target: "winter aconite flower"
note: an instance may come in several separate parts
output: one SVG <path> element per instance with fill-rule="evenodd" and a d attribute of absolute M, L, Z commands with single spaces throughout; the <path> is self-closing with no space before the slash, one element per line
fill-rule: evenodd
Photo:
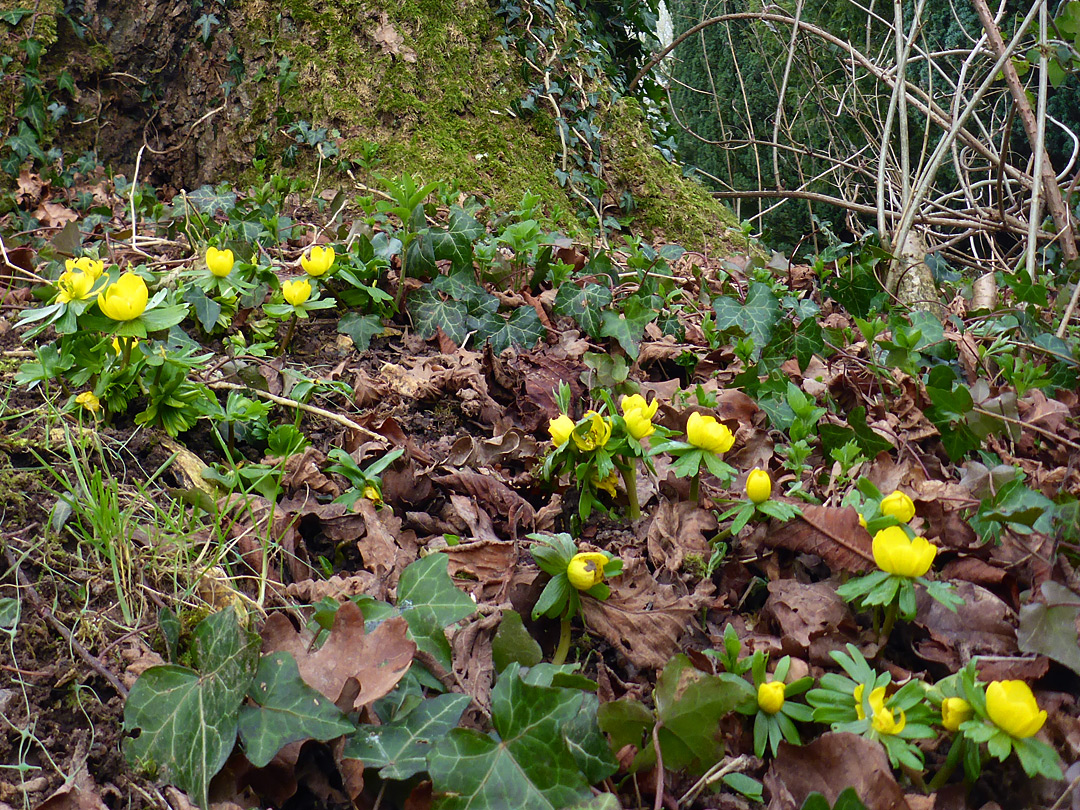
<path fill-rule="evenodd" d="M 865 719 L 865 712 L 863 706 L 862 699 L 865 685 L 860 682 L 853 690 L 852 694 L 855 704 L 855 708 L 857 719 L 861 720 Z"/>
<path fill-rule="evenodd" d="M 1041 729 L 1047 718 L 1047 711 L 1039 709 L 1037 701 L 1027 683 L 1019 680 L 991 681 L 986 690 L 986 708 L 987 714 L 992 722 L 1012 737 L 1020 739 L 1031 737 Z"/>
<path fill-rule="evenodd" d="M 331 247 L 314 246 L 301 257 L 301 266 L 307 274 L 313 277 L 323 276 L 333 266 L 335 259 L 335 250 Z"/>
<path fill-rule="evenodd" d="M 305 279 L 296 279 L 291 281 L 287 281 L 282 284 L 281 288 L 284 299 L 292 306 L 298 306 L 306 302 L 309 298 L 311 294 L 311 283 Z"/>
<path fill-rule="evenodd" d="M 212 246 L 207 248 L 205 257 L 207 265 L 211 272 L 215 277 L 222 278 L 228 276 L 232 269 L 234 264 L 234 256 L 231 249 L 220 250 Z"/>
<path fill-rule="evenodd" d="M 579 450 L 586 452 L 592 451 L 605 446 L 611 437 L 612 427 L 610 420 L 606 419 L 595 411 L 591 410 L 585 414 L 584 419 L 588 421 L 587 429 L 583 434 L 573 433 L 572 437 Z"/>
<path fill-rule="evenodd" d="M 363 497 L 377 505 L 381 505 L 383 502 L 381 494 L 375 486 L 367 485 L 362 489 L 362 497 Z"/>
<path fill-rule="evenodd" d="M 95 281 L 104 273 L 104 262 L 100 260 L 96 260 L 89 257 L 81 257 L 74 260 L 66 260 L 65 265 L 66 272 L 80 271 Z"/>
<path fill-rule="evenodd" d="M 921 536 L 909 538 L 904 529 L 898 526 L 891 526 L 876 532 L 872 545 L 872 551 L 875 562 L 881 570 L 891 574 L 913 578 L 923 576 L 930 569 L 938 549 Z"/>
<path fill-rule="evenodd" d="M 734 437 L 730 430 L 723 424 L 718 422 L 713 416 L 703 415 L 695 411 L 690 415 L 687 425 L 687 442 L 699 448 L 717 454 L 723 453 L 729 450 L 734 444 Z"/>
<path fill-rule="evenodd" d="M 778 713 L 783 706 L 785 698 L 785 684 L 781 681 L 774 681 L 770 682 L 764 682 L 759 685 L 757 693 L 757 700 L 760 710 L 771 715 Z"/>
<path fill-rule="evenodd" d="M 554 447 L 560 447 L 568 441 L 574 429 L 575 425 L 575 421 L 563 412 L 556 418 L 550 421 L 548 428 Z"/>
<path fill-rule="evenodd" d="M 896 490 L 882 500 L 880 506 L 882 514 L 892 516 L 898 520 L 905 523 L 909 522 L 915 515 L 915 509 L 914 504 L 911 498 L 903 492 Z"/>
<path fill-rule="evenodd" d="M 756 468 L 749 473 L 746 482 L 746 492 L 747 496 L 753 503 L 758 504 L 765 502 L 770 498 L 772 489 L 772 483 L 769 475 L 766 471 Z"/>
<path fill-rule="evenodd" d="M 628 431 L 634 439 L 640 440 L 649 436 L 655 432 L 655 427 L 651 421 L 657 410 L 659 402 L 655 399 L 650 406 L 642 396 L 636 394 L 622 398 L 620 405 Z"/>
<path fill-rule="evenodd" d="M 69 270 L 60 276 L 57 282 L 59 293 L 56 299 L 58 303 L 66 303 L 84 300 L 89 296 L 94 284 L 95 278 L 79 270 Z"/>
<path fill-rule="evenodd" d="M 957 697 L 948 697 L 943 700 L 941 708 L 942 718 L 942 726 L 952 732 L 957 732 L 961 724 L 972 718 L 974 711 L 972 706 L 965 699 Z"/>
<path fill-rule="evenodd" d="M 871 723 L 874 729 L 881 734 L 890 735 L 899 734 L 904 728 L 907 722 L 904 711 L 899 711 L 899 721 L 895 717 L 893 711 L 885 706 L 885 687 L 878 687 L 871 692 L 869 702 L 873 712 Z"/>
<path fill-rule="evenodd" d="M 613 499 L 617 493 L 618 476 L 617 472 L 613 470 L 609 474 L 602 479 L 594 476 L 592 480 L 593 485 L 598 489 L 606 491 Z"/>
<path fill-rule="evenodd" d="M 604 580 L 604 567 L 609 561 L 607 556 L 598 552 L 582 552 L 574 555 L 568 565 L 566 573 L 570 583 L 575 589 L 583 591 L 589 590 Z"/>
<path fill-rule="evenodd" d="M 141 277 L 129 271 L 120 276 L 118 280 L 104 289 L 98 296 L 98 305 L 103 314 L 116 321 L 129 321 L 139 317 L 145 311 L 149 297 L 147 285 Z"/>
<path fill-rule="evenodd" d="M 98 397 L 91 391 L 87 391 L 80 394 L 75 398 L 75 402 L 93 414 L 95 414 L 100 411 L 102 406 Z"/>

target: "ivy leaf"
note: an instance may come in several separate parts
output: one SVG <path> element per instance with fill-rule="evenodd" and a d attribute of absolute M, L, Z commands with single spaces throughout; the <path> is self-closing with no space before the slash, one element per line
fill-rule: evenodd
<path fill-rule="evenodd" d="M 546 336 L 546 331 L 534 308 L 528 305 L 523 305 L 516 310 L 502 323 L 501 327 L 486 336 L 486 340 L 490 341 L 494 353 L 498 354 L 513 344 L 525 348 L 531 348 Z"/>
<path fill-rule="evenodd" d="M 278 652 L 262 658 L 247 695 L 257 704 L 242 706 L 239 717 L 239 732 L 244 744 L 245 756 L 256 767 L 265 767 L 284 746 L 297 741 L 311 739 L 323 741 L 333 739 L 356 729 L 333 703 L 302 680 L 295 658 L 287 652 Z"/>
<path fill-rule="evenodd" d="M 437 328 L 441 328 L 445 334 L 459 346 L 463 344 L 468 333 L 467 323 L 468 311 L 464 303 L 452 299 L 446 300 L 429 285 L 426 285 L 411 296 L 410 303 L 410 312 L 416 332 L 425 340 L 432 338 L 436 333 Z"/>
<path fill-rule="evenodd" d="M 511 663 L 517 663 L 523 666 L 530 667 L 540 663 L 543 657 L 542 648 L 528 632 L 524 626 L 521 616 L 515 610 L 507 609 L 502 611 L 501 621 L 491 644 L 493 661 L 496 671 L 500 673 Z"/>
<path fill-rule="evenodd" d="M 470 215 L 458 206 L 452 206 L 449 217 L 449 228 L 445 231 L 433 229 L 429 234 L 432 241 L 434 259 L 439 260 L 449 260 L 454 270 L 472 270 L 472 245 L 484 232 L 484 228 Z"/>
<path fill-rule="evenodd" d="M 520 676 L 520 668 L 513 663 L 501 675 L 492 692 L 492 717 L 495 733 L 487 735 L 471 729 L 455 729 L 436 743 L 428 758 L 428 768 L 437 796 L 435 806 L 440 810 L 498 810 L 509 807 L 519 810 L 551 810 L 591 799 L 589 784 L 561 734 L 561 726 L 578 712 L 584 696 L 575 690 L 527 684 Z"/>
<path fill-rule="evenodd" d="M 483 298 L 489 294 L 477 283 L 474 273 L 471 269 L 455 271 L 447 274 L 439 275 L 431 284 L 432 288 L 446 294 L 456 301 L 470 304 Z"/>
<path fill-rule="evenodd" d="M 210 333 L 217 324 L 222 308 L 219 302 L 207 296 L 203 290 L 196 286 L 189 286 L 184 293 L 183 300 L 191 304 L 194 310 L 197 319 L 204 332 Z"/>
<path fill-rule="evenodd" d="M 869 458 L 873 458 L 880 452 L 892 449 L 892 443 L 875 432 L 866 424 L 866 409 L 862 405 L 851 411 L 847 417 L 849 427 L 824 423 L 817 425 L 823 448 L 827 453 L 843 446 L 851 441 L 855 441 L 863 453 Z"/>
<path fill-rule="evenodd" d="M 554 305 L 555 314 L 574 318 L 588 336 L 595 340 L 600 338 L 603 321 L 602 313 L 612 302 L 612 293 L 610 289 L 601 285 L 590 283 L 580 287 L 573 283 L 567 282 L 559 286 Z"/>
<path fill-rule="evenodd" d="M 228 184 L 222 184 L 215 188 L 209 185 L 204 185 L 186 195 L 187 202 L 201 213 L 212 216 L 218 213 L 227 213 L 236 207 L 237 197 L 236 192 L 229 190 Z"/>
<path fill-rule="evenodd" d="M 721 331 L 737 328 L 753 339 L 755 347 L 759 351 L 769 343 L 773 328 L 780 317 L 780 306 L 772 291 L 767 285 L 760 282 L 752 282 L 744 303 L 730 296 L 721 296 L 713 302 L 717 328 Z"/>
<path fill-rule="evenodd" d="M 408 623 L 411 635 L 419 648 L 431 654 L 449 671 L 451 664 L 450 646 L 442 629 L 475 613 L 476 605 L 471 598 L 455 586 L 448 573 L 449 558 L 442 554 L 432 554 L 411 564 L 403 571 L 398 584 L 398 608 Z"/>
<path fill-rule="evenodd" d="M 363 315 L 350 311 L 345 314 L 339 321 L 337 331 L 350 337 L 358 350 L 365 351 L 369 348 L 371 338 L 382 333 L 384 329 L 381 318 L 375 314 Z"/>
<path fill-rule="evenodd" d="M 406 249 L 406 265 L 408 277 L 430 278 L 438 274 L 434 249 L 435 245 L 435 236 L 430 232 L 426 230 L 415 236 Z"/>
<path fill-rule="evenodd" d="M 428 769 L 426 759 L 434 741 L 444 738 L 459 722 L 461 715 L 472 699 L 466 694 L 445 694 L 423 701 L 403 717 L 381 726 L 365 725 L 347 740 L 343 755 L 347 759 L 361 760 L 365 767 L 380 768 L 379 775 L 385 779 L 407 779 Z"/>
<path fill-rule="evenodd" d="M 25 8 L 12 8 L 0 12 L 0 19 L 12 26 L 18 25 L 22 19 L 33 14 L 33 10 Z"/>
<path fill-rule="evenodd" d="M 160 776 L 190 794 L 201 808 L 208 807 L 208 783 L 224 764 L 235 744 L 238 725 L 238 711 L 256 670 L 261 642 L 259 636 L 240 627 L 232 607 L 203 619 L 194 631 L 193 654 L 196 669 L 172 665 L 153 667 L 145 671 L 132 688 L 124 707 L 124 731 L 139 733 L 127 738 L 125 747 L 128 760 L 135 768 L 158 768 Z"/>
<path fill-rule="evenodd" d="M 643 335 L 646 324 L 656 316 L 655 312 L 651 313 L 652 317 L 641 317 L 641 313 L 630 308 L 624 308 L 623 312 L 619 312 L 609 309 L 602 311 L 602 324 L 600 332 L 602 336 L 614 338 L 632 360 L 638 357 L 638 345 Z M 628 299 L 624 306 L 636 299 Z"/>
<path fill-rule="evenodd" d="M 606 739 L 597 725 L 597 712 L 600 704 L 597 695 L 586 694 L 576 715 L 563 726 L 562 733 L 568 747 L 578 766 L 590 784 L 598 783 L 618 770 L 618 764 Z"/>

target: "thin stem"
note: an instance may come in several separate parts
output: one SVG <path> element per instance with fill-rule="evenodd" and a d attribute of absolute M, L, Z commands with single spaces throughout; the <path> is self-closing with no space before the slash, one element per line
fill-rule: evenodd
<path fill-rule="evenodd" d="M 632 520 L 638 520 L 641 516 L 636 483 L 636 465 L 632 463 L 627 465 L 618 465 L 622 476 L 626 491 L 628 503 L 628 517 Z"/>
<path fill-rule="evenodd" d="M 560 636 L 557 648 L 552 659 L 552 665 L 559 666 L 565 663 L 569 650 L 571 638 L 571 622 L 569 617 L 565 616 L 561 621 Z"/>
<path fill-rule="evenodd" d="M 895 624 L 898 613 L 899 599 L 894 599 L 886 609 L 884 621 L 881 631 L 880 638 L 883 643 L 887 641 Z"/>
<path fill-rule="evenodd" d="M 288 329 L 281 347 L 281 354 L 284 354 L 287 350 L 290 344 L 294 334 L 297 321 L 297 315 L 294 313 L 289 323 Z"/>
<path fill-rule="evenodd" d="M 700 502 L 699 486 L 700 482 L 700 470 L 695 473 L 691 480 L 689 497 L 692 502 Z"/>

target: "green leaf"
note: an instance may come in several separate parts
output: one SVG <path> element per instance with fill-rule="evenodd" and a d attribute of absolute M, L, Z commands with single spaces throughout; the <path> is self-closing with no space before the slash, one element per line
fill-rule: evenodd
<path fill-rule="evenodd" d="M 655 716 L 639 701 L 628 699 L 620 699 L 603 704 L 599 708 L 597 714 L 598 723 L 601 730 L 610 735 L 613 750 L 620 750 L 629 744 L 641 749 L 647 746 L 646 739 L 655 724 Z"/>
<path fill-rule="evenodd" d="M 638 346 L 644 333 L 646 325 L 657 317 L 657 311 L 650 308 L 637 297 L 631 297 L 623 301 L 619 311 L 608 309 L 603 311 L 602 318 L 601 335 L 616 339 L 624 351 L 632 360 L 638 357 Z"/>
<path fill-rule="evenodd" d="M 612 293 L 608 287 L 592 283 L 580 287 L 571 282 L 565 282 L 559 287 L 554 304 L 554 312 L 559 315 L 573 317 L 589 337 L 595 340 L 600 339 L 603 323 L 603 312 L 612 302 Z"/>
<path fill-rule="evenodd" d="M 666 768 L 674 770 L 689 769 L 698 773 L 721 759 L 723 747 L 719 740 L 718 728 L 720 719 L 733 710 L 753 692 L 752 687 L 743 679 L 736 676 L 709 675 L 695 668 L 686 655 L 678 654 L 667 664 L 658 679 L 654 694 L 657 716 L 662 725 L 658 734 Z"/>
<path fill-rule="evenodd" d="M 241 629 L 233 607 L 203 619 L 195 629 L 193 657 L 196 669 L 170 665 L 150 668 L 142 674 L 131 690 L 124 708 L 124 730 L 132 735 L 126 741 L 126 757 L 139 770 L 158 771 L 161 777 L 190 794 L 200 807 L 208 807 L 207 785 L 227 759 L 235 744 L 238 725 L 238 711 L 256 671 L 261 641 L 258 635 Z"/>
<path fill-rule="evenodd" d="M 530 667 L 542 661 L 543 655 L 541 647 L 525 628 L 521 616 L 514 610 L 507 609 L 502 612 L 501 620 L 492 642 L 492 655 L 496 672 L 500 673 L 513 662 L 525 667 Z"/>
<path fill-rule="evenodd" d="M 289 652 L 279 652 L 262 658 L 247 695 L 257 704 L 242 706 L 239 717 L 239 730 L 247 759 L 256 767 L 265 767 L 284 746 L 297 741 L 311 739 L 323 741 L 332 739 L 355 730 L 354 726 L 333 703 L 303 681 L 294 658 Z"/>
<path fill-rule="evenodd" d="M 1080 597 L 1064 586 L 1052 581 L 1042 583 L 1041 589 L 1045 602 L 1034 602 L 1021 607 L 1017 638 L 1019 649 L 1023 652 L 1032 652 L 1042 654 L 1080 674 L 1080 650 L 1076 620 L 1080 613 Z"/>
<path fill-rule="evenodd" d="M 441 810 L 551 810 L 591 799 L 589 784 L 561 735 L 561 726 L 579 711 L 583 695 L 575 690 L 531 685 L 521 679 L 519 666 L 511 665 L 500 677 L 492 691 L 492 720 L 496 734 L 486 735 L 472 729 L 455 729 L 436 743 L 428 758 L 429 770 L 436 795 L 435 807 Z"/>
<path fill-rule="evenodd" d="M 204 332 L 210 333 L 217 324 L 222 310 L 221 304 L 217 301 L 208 297 L 202 289 L 196 286 L 190 286 L 184 292 L 183 299 L 192 305 L 197 319 Z"/>
<path fill-rule="evenodd" d="M 228 184 L 222 184 L 215 188 L 209 185 L 205 185 L 187 194 L 186 199 L 195 209 L 204 214 L 212 216 L 218 213 L 227 213 L 236 207 L 237 197 L 236 192 L 229 190 Z"/>
<path fill-rule="evenodd" d="M 452 667 L 449 644 L 442 629 L 475 613 L 476 605 L 471 598 L 455 586 L 448 574 L 449 558 L 443 554 L 432 554 L 412 563 L 402 573 L 398 586 L 398 607 L 406 620 L 414 640 L 419 648 L 431 654 L 448 670 Z"/>
<path fill-rule="evenodd" d="M 597 724 L 597 712 L 600 704 L 597 695 L 586 694 L 576 715 L 563 726 L 562 735 L 579 768 L 589 783 L 594 784 L 600 782 L 618 770 L 618 763 Z"/>
<path fill-rule="evenodd" d="M 734 772 L 725 775 L 722 780 L 727 786 L 740 793 L 755 802 L 759 803 L 763 801 L 763 787 L 762 783 L 755 779 L 742 773 Z"/>
<path fill-rule="evenodd" d="M 168 329 L 182 322 L 188 313 L 188 306 L 184 304 L 175 304 L 158 306 L 147 310 L 136 320 L 127 322 L 117 330 L 117 334 L 123 335 L 127 333 L 124 328 L 139 324 L 148 332 L 154 332 Z"/>
<path fill-rule="evenodd" d="M 768 285 L 758 282 L 751 282 L 745 303 L 729 296 L 718 297 L 713 303 L 717 328 L 722 332 L 736 327 L 753 339 L 755 347 L 759 351 L 768 344 L 774 326 L 780 318 L 781 310 L 779 303 Z"/>
<path fill-rule="evenodd" d="M 477 283 L 474 273 L 471 269 L 458 271 L 438 276 L 431 284 L 432 288 L 447 294 L 453 299 L 470 305 L 488 297 L 494 298 Z"/>
<path fill-rule="evenodd" d="M 10 633 L 14 631 L 18 623 L 20 612 L 20 602 L 17 598 L 9 597 L 0 598 L 0 630 Z"/>
<path fill-rule="evenodd" d="M 17 8 L 8 9 L 0 12 L 0 19 L 12 26 L 18 25 L 24 18 L 33 14 L 33 10 L 31 9 L 17 7 Z"/>
<path fill-rule="evenodd" d="M 416 330 L 420 337 L 426 340 L 435 336 L 437 328 L 441 328 L 445 334 L 459 346 L 463 344 L 468 334 L 467 324 L 468 310 L 464 303 L 451 299 L 445 300 L 429 284 L 410 296 L 409 309 Z"/>
<path fill-rule="evenodd" d="M 892 449 L 893 445 L 866 424 L 866 407 L 858 406 L 847 414 L 848 427 L 821 422 L 818 426 L 818 432 L 822 441 L 823 450 L 827 453 L 842 447 L 850 441 L 855 441 L 862 452 L 870 458 L 874 458 L 880 452 Z"/>
<path fill-rule="evenodd" d="M 821 794 L 817 793 L 810 794 L 803 803 L 801 810 L 867 810 L 866 806 L 860 800 L 854 788 L 847 788 L 838 796 L 835 804 L 830 808 L 828 800 Z"/>
<path fill-rule="evenodd" d="M 349 311 L 339 320 L 337 331 L 350 337 L 359 351 L 365 351 L 369 348 L 371 338 L 380 334 L 384 331 L 382 320 L 377 314 L 362 315 L 353 311 Z"/>
<path fill-rule="evenodd" d="M 380 768 L 380 776 L 386 779 L 407 779 L 428 769 L 426 759 L 434 741 L 444 738 L 458 723 L 463 712 L 470 702 L 469 696 L 458 694 L 444 694 L 423 701 L 403 717 L 381 726 L 364 725 L 346 741 L 343 757 L 351 759 L 361 760 L 366 767 Z"/>
<path fill-rule="evenodd" d="M 523 305 L 513 312 L 507 320 L 503 321 L 500 329 L 484 336 L 490 342 L 494 353 L 498 354 L 512 345 L 529 349 L 546 336 L 546 331 L 534 308 L 528 305 Z M 486 341 L 479 339 L 479 334 L 477 342 L 480 346 Z M 500 316 L 496 316 L 497 320 L 502 320 Z"/>

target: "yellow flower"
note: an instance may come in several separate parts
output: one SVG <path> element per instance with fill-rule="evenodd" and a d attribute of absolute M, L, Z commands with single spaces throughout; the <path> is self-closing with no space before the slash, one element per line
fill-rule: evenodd
<path fill-rule="evenodd" d="M 646 409 L 630 409 L 624 411 L 624 420 L 627 430 L 634 439 L 639 440 L 647 437 L 651 435 L 655 432 L 655 426 L 651 423 L 651 418 Z"/>
<path fill-rule="evenodd" d="M 95 279 L 84 272 L 77 270 L 68 270 L 60 276 L 57 282 L 59 293 L 56 299 L 58 303 L 66 303 L 84 300 L 90 295 Z"/>
<path fill-rule="evenodd" d="M 867 529 L 867 523 L 865 517 L 860 513 L 858 516 L 859 524 L 862 528 Z"/>
<path fill-rule="evenodd" d="M 915 509 L 914 504 L 911 498 L 903 492 L 896 490 L 882 500 L 880 507 L 883 514 L 892 516 L 902 522 L 907 523 L 915 516 Z"/>
<path fill-rule="evenodd" d="M 594 475 L 592 482 L 597 489 L 601 489 L 609 493 L 613 499 L 617 493 L 616 489 L 618 481 L 618 475 L 614 470 L 604 478 L 600 479 Z"/>
<path fill-rule="evenodd" d="M 855 703 L 855 708 L 857 716 L 857 719 L 861 720 L 865 719 L 865 712 L 863 706 L 862 699 L 864 691 L 864 684 L 858 684 L 853 691 L 853 696 Z"/>
<path fill-rule="evenodd" d="M 893 711 L 885 707 L 885 687 L 878 687 L 872 691 L 869 700 L 873 713 L 871 722 L 874 729 L 882 734 L 891 735 L 899 734 L 907 724 L 904 711 L 899 712 L 899 720 L 895 719 Z"/>
<path fill-rule="evenodd" d="M 104 289 L 98 296 L 98 305 L 103 314 L 116 321 L 129 321 L 139 317 L 145 311 L 148 301 L 148 289 L 144 280 L 133 272 L 127 272 L 120 276 L 118 280 Z"/>
<path fill-rule="evenodd" d="M 785 697 L 785 684 L 781 681 L 760 683 L 757 693 L 758 708 L 768 714 L 775 714 L 780 711 L 784 703 Z"/>
<path fill-rule="evenodd" d="M 287 281 L 282 284 L 281 288 L 284 299 L 290 304 L 295 307 L 301 305 L 309 299 L 311 292 L 311 283 L 305 279 L 295 279 L 297 280 Z"/>
<path fill-rule="evenodd" d="M 566 443 L 569 439 L 575 426 L 575 422 L 567 414 L 563 413 L 556 418 L 550 421 L 548 429 L 554 446 L 559 447 Z"/>
<path fill-rule="evenodd" d="M 578 590 L 588 590 L 601 582 L 604 577 L 604 567 L 608 561 L 607 555 L 597 552 L 585 552 L 575 554 L 568 564 L 567 573 L 570 584 Z"/>
<path fill-rule="evenodd" d="M 713 416 L 704 416 L 696 411 L 690 415 L 687 425 L 687 439 L 690 444 L 716 454 L 723 453 L 731 449 L 734 443 L 734 437 L 730 430 L 723 424 L 718 422 Z"/>
<path fill-rule="evenodd" d="M 899 526 L 891 526 L 877 532 L 873 538 L 872 551 L 875 562 L 880 569 L 888 573 L 912 578 L 922 576 L 930 569 L 938 549 L 921 536 L 909 539 L 904 529 Z"/>
<path fill-rule="evenodd" d="M 383 500 L 377 488 L 371 485 L 366 485 L 362 492 L 362 496 L 367 499 L 378 505 L 382 504 Z"/>
<path fill-rule="evenodd" d="M 234 256 L 231 249 L 220 250 L 212 246 L 207 248 L 205 256 L 207 265 L 213 275 L 220 278 L 228 276 L 232 269 L 234 264 Z"/>
<path fill-rule="evenodd" d="M 1047 711 L 1039 709 L 1038 704 L 1030 688 L 1024 681 L 1016 680 L 990 682 L 986 690 L 986 707 L 987 713 L 992 722 L 1011 736 L 1019 739 L 1031 737 L 1041 729 L 1047 718 Z"/>
<path fill-rule="evenodd" d="M 114 337 L 111 344 L 114 351 L 117 355 L 122 354 L 123 348 L 119 337 Z M 138 345 L 139 341 L 137 338 L 131 337 L 127 338 L 131 343 L 132 350 Z"/>
<path fill-rule="evenodd" d="M 335 250 L 331 247 L 313 246 L 308 252 L 301 257 L 301 265 L 307 274 L 313 277 L 319 277 L 326 273 L 331 267 L 335 260 Z"/>
<path fill-rule="evenodd" d="M 771 494 L 772 486 L 771 478 L 767 472 L 756 467 L 748 476 L 746 482 L 746 493 L 748 498 L 756 504 L 762 503 L 770 498 Z"/>
<path fill-rule="evenodd" d="M 620 401 L 620 407 L 624 416 L 631 411 L 637 410 L 643 412 L 645 418 L 651 420 L 658 408 L 658 400 L 654 400 L 651 405 L 641 395 L 635 394 L 634 395 L 624 396 Z"/>
<path fill-rule="evenodd" d="M 591 410 L 585 413 L 584 419 L 588 421 L 587 429 L 583 435 L 573 432 L 572 437 L 579 450 L 586 452 L 604 447 L 611 437 L 612 427 L 611 421 L 604 418 L 595 411 Z"/>
<path fill-rule="evenodd" d="M 95 281 L 104 273 L 104 262 L 100 260 L 96 260 L 89 257 L 80 257 L 79 259 L 73 260 L 66 260 L 65 264 L 65 268 L 67 272 L 79 271 L 84 273 Z"/>
<path fill-rule="evenodd" d="M 91 390 L 80 394 L 75 398 L 75 402 L 95 415 L 102 407 L 99 399 Z"/>
<path fill-rule="evenodd" d="M 942 725 L 948 730 L 952 732 L 958 731 L 960 725 L 970 719 L 974 712 L 973 707 L 964 699 L 957 697 L 948 697 L 943 700 L 941 708 L 942 716 Z"/>

